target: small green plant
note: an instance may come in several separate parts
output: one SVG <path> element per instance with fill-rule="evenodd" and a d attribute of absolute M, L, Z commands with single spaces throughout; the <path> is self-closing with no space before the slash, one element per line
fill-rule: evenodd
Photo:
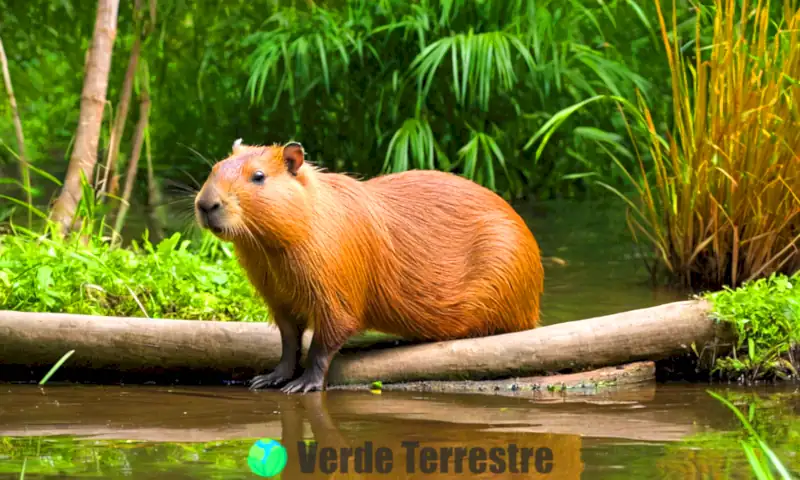
<path fill-rule="evenodd" d="M 61 366 L 74 354 L 75 350 L 70 350 L 61 357 L 53 366 L 42 379 L 39 383 L 39 385 L 44 385 Z"/>
<path fill-rule="evenodd" d="M 800 365 L 800 297 L 800 271 L 790 277 L 779 274 L 749 282 L 736 289 L 727 288 L 703 296 L 712 303 L 712 318 L 732 325 L 737 337 L 729 355 L 716 359 L 713 371 L 728 377 L 749 381 L 770 377 L 786 378 L 797 375 L 797 370 Z"/>
<path fill-rule="evenodd" d="M 777 471 L 782 479 L 787 480 L 792 479 L 787 469 L 771 448 L 767 444 L 752 426 L 751 423 L 740 410 L 727 399 L 711 391 L 707 391 L 707 393 L 728 407 L 736 416 L 740 421 L 748 434 L 748 438 L 740 441 L 741 446 L 744 451 L 753 473 L 760 480 L 771 480 L 777 477 L 773 475 L 772 470 Z M 766 458 L 761 457 L 756 453 L 759 448 Z M 754 412 L 751 407 L 749 414 L 751 420 Z"/>
<path fill-rule="evenodd" d="M 664 478 L 752 478 L 756 479 L 787 478 L 798 478 L 800 459 L 794 453 L 800 450 L 800 421 L 795 406 L 797 393 L 791 389 L 763 390 L 733 388 L 704 393 L 709 395 L 710 403 L 702 402 L 709 416 L 719 419 L 719 413 L 733 412 L 735 417 L 721 424 L 715 421 L 715 428 L 698 431 L 666 446 L 664 450 L 664 456 L 654 462 Z"/>

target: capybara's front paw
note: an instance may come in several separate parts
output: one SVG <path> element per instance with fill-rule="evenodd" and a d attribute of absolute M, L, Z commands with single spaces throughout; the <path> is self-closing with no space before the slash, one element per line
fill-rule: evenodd
<path fill-rule="evenodd" d="M 292 374 L 284 369 L 277 368 L 268 374 L 255 376 L 250 382 L 249 390 L 255 390 L 273 387 L 279 387 L 289 382 L 292 378 Z"/>
<path fill-rule="evenodd" d="M 289 394 L 294 393 L 305 393 L 317 390 L 323 390 L 323 375 L 313 371 L 308 371 L 295 380 L 285 385 L 281 390 L 285 393 Z"/>

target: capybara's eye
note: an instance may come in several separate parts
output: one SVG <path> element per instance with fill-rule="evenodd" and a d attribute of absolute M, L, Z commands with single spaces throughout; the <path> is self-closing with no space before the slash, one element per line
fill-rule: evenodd
<path fill-rule="evenodd" d="M 265 178 L 265 174 L 261 171 L 259 170 L 254 173 L 252 177 L 252 181 L 257 184 L 259 184 L 263 183 Z"/>

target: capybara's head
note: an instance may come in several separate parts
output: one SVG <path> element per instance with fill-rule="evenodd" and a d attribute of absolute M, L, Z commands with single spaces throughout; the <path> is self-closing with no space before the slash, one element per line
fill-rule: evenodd
<path fill-rule="evenodd" d="M 210 174 L 195 199 L 195 213 L 198 224 L 214 233 L 219 238 L 237 243 L 272 243 L 285 244 L 301 239 L 307 230 L 306 224 L 310 207 L 306 190 L 308 179 L 306 174 L 309 167 L 304 165 L 304 149 L 298 142 L 290 142 L 283 146 L 243 146 L 238 139 L 234 144 L 231 155 L 213 166 Z"/>

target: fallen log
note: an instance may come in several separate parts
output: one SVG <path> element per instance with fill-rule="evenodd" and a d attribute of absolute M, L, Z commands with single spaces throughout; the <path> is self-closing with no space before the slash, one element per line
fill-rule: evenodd
<path fill-rule="evenodd" d="M 709 304 L 694 300 L 673 303 L 589 319 L 547 326 L 521 332 L 486 337 L 376 349 L 362 346 L 336 356 L 331 366 L 329 384 L 362 384 L 378 380 L 388 383 L 422 380 L 479 380 L 526 376 L 554 372 L 575 371 L 647 360 L 658 360 L 690 351 L 692 344 L 702 345 L 730 335 L 730 331 L 708 317 Z M 62 369 L 127 373 L 138 379 L 151 375 L 192 376 L 247 380 L 254 374 L 271 368 L 279 361 L 281 347 L 278 329 L 273 324 L 105 317 L 67 314 L 2 311 L 0 317 L 0 377 L 9 372 L 29 369 L 26 374 L 44 372 L 66 352 L 74 349 L 75 353 Z M 309 347 L 310 335 L 309 331 L 304 338 L 304 352 Z"/>
<path fill-rule="evenodd" d="M 652 360 L 596 369 L 577 373 L 508 378 L 497 380 L 467 380 L 463 381 L 431 380 L 414 381 L 388 384 L 383 386 L 381 390 L 390 391 L 487 394 L 533 398 L 539 401 L 551 399 L 563 402 L 566 396 L 573 395 L 581 396 L 601 390 L 617 389 L 630 386 L 635 386 L 655 380 L 655 365 Z M 343 384 L 331 386 L 331 390 L 374 391 L 371 384 Z"/>

